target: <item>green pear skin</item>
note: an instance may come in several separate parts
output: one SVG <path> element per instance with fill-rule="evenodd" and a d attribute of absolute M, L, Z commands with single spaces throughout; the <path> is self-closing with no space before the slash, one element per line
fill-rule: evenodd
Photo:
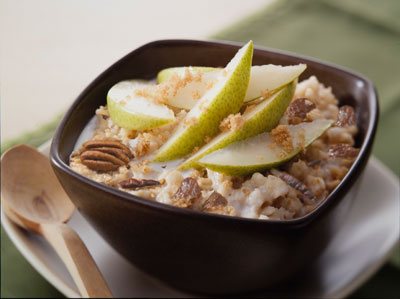
<path fill-rule="evenodd" d="M 264 171 L 270 168 L 278 166 L 286 162 L 292 158 L 318 138 L 332 125 L 333 121 L 324 119 L 319 119 L 312 122 L 307 122 L 292 126 L 288 126 L 292 140 L 293 148 L 292 152 L 287 152 L 280 146 L 274 143 L 270 133 L 264 133 L 248 139 L 233 143 L 222 149 L 215 151 L 208 155 L 201 158 L 198 162 L 201 166 L 218 172 L 236 176 L 241 176 L 260 171 Z"/>

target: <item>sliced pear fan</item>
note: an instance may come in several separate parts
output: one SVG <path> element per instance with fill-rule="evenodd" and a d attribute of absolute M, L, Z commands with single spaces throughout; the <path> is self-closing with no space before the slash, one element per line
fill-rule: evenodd
<path fill-rule="evenodd" d="M 231 175 L 244 175 L 265 170 L 269 168 L 277 166 L 289 160 L 299 153 L 303 149 L 310 145 L 313 141 L 319 137 L 332 125 L 333 121 L 324 119 L 312 121 L 292 126 L 287 126 L 292 146 L 291 150 L 287 151 L 289 147 L 275 143 L 271 133 L 264 133 L 248 139 L 233 143 L 222 149 L 213 152 L 205 156 L 198 161 L 198 164 L 202 166 L 218 172 L 225 173 Z"/>
<path fill-rule="evenodd" d="M 195 163 L 200 158 L 216 150 L 223 148 L 232 143 L 238 141 L 251 137 L 270 130 L 276 126 L 290 102 L 293 96 L 296 86 L 297 79 L 272 96 L 256 105 L 251 109 L 247 109 L 242 116 L 243 125 L 240 130 L 223 132 L 218 135 L 196 153 L 184 162 L 178 169 L 182 170 L 192 167 L 196 168 L 200 166 Z"/>
<path fill-rule="evenodd" d="M 178 75 L 184 82 L 187 77 L 199 76 L 200 80 L 195 80 L 181 87 L 174 96 L 169 96 L 167 100 L 168 104 L 175 107 L 186 109 L 191 109 L 197 102 L 199 97 L 203 95 L 207 90 L 222 74 L 222 70 L 217 68 L 205 67 L 177 67 L 175 68 L 170 68 L 160 71 L 157 77 L 161 85 L 168 85 L 170 80 L 174 74 Z M 270 65 L 252 66 L 251 68 L 250 79 L 244 102 L 249 102 L 262 96 L 266 97 L 276 92 L 284 86 L 296 79 L 306 69 L 306 65 L 302 64 L 291 66 L 283 66 L 268 64 Z"/>
<path fill-rule="evenodd" d="M 236 113 L 241 109 L 249 80 L 253 49 L 253 44 L 251 41 L 240 49 L 224 70 L 218 81 L 213 87 L 206 91 L 182 121 L 174 133 L 164 145 L 160 148 L 153 161 L 161 162 L 171 160 L 182 157 L 193 152 L 194 149 L 203 145 L 206 137 L 214 137 L 218 132 L 220 123 L 227 115 Z"/>
<path fill-rule="evenodd" d="M 143 94 L 143 90 L 153 85 L 140 80 L 126 80 L 118 83 L 109 90 L 107 97 L 107 103 L 110 116 L 114 123 L 123 128 L 137 130 L 144 130 L 154 128 L 173 122 L 175 118 L 173 111 L 169 109 L 166 105 L 156 103 L 151 97 L 146 97 Z M 141 91 L 138 94 L 137 91 Z"/>

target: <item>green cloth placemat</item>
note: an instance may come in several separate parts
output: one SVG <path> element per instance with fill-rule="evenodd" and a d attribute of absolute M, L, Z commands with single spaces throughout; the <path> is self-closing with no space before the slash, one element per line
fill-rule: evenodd
<path fill-rule="evenodd" d="M 399 176 L 400 172 L 400 140 L 398 132 L 400 125 L 400 0 L 338 0 L 334 1 L 300 0 L 279 0 L 273 5 L 221 32 L 211 37 L 217 39 L 246 42 L 251 38 L 256 45 L 287 50 L 328 61 L 347 67 L 370 78 L 376 85 L 380 99 L 381 117 L 373 153 Z M 1 234 L 1 297 L 63 297 L 35 271 L 15 248 L 2 229 Z M 400 254 L 398 250 L 393 258 L 365 284 L 350 297 L 357 298 L 399 298 L 400 290 L 398 282 L 400 277 Z M 51 137 L 58 122 L 59 116 L 54 122 L 15 140 L 2 144 L 1 152 L 10 146 L 19 143 L 25 143 L 38 146 Z"/>

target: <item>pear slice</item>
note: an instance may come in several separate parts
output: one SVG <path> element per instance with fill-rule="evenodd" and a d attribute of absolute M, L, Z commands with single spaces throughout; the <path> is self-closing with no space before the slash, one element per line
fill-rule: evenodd
<path fill-rule="evenodd" d="M 163 101 L 169 105 L 177 108 L 189 110 L 193 108 L 198 103 L 200 99 L 216 82 L 222 74 L 222 70 L 207 72 L 194 71 L 189 68 L 185 68 L 176 76 L 171 75 L 170 80 L 160 84 L 157 86 L 156 93 L 163 95 Z"/>
<path fill-rule="evenodd" d="M 159 149 L 153 161 L 161 162 L 180 158 L 192 152 L 197 147 L 203 146 L 206 136 L 211 137 L 215 136 L 218 132 L 220 122 L 227 116 L 238 112 L 242 106 L 244 97 L 249 81 L 253 50 L 253 43 L 251 41 L 242 47 L 228 64 L 219 78 L 212 88 L 207 91 L 190 111 L 182 121 L 176 130 L 166 143 Z"/>
<path fill-rule="evenodd" d="M 333 120 L 320 119 L 314 121 L 287 127 L 289 134 L 289 138 L 285 140 L 290 143 L 280 142 L 284 145 L 280 145 L 275 142 L 272 132 L 264 133 L 248 139 L 233 143 L 222 149 L 215 151 L 199 160 L 198 164 L 202 166 L 218 172 L 239 176 L 265 170 L 272 167 L 275 167 L 291 159 L 303 149 L 310 145 L 313 141 L 319 137 L 332 125 Z"/>
<path fill-rule="evenodd" d="M 199 97 L 203 95 L 211 84 L 213 84 L 221 74 L 222 70 L 218 68 L 206 67 L 175 67 L 162 70 L 158 73 L 157 78 L 160 85 L 160 89 L 168 88 L 169 81 L 175 75 L 182 79 L 183 83 L 187 77 L 199 76 L 200 80 L 193 80 L 188 84 L 179 84 L 183 87 L 173 94 L 169 94 L 166 102 L 171 106 L 189 110 L 196 105 Z M 270 65 L 253 66 L 251 69 L 250 79 L 244 102 L 249 102 L 262 96 L 271 95 L 295 79 L 306 69 L 306 65 L 302 64 L 291 66 Z"/>
<path fill-rule="evenodd" d="M 187 69 L 192 73 L 198 72 L 202 72 L 203 73 L 217 71 L 222 69 L 220 68 L 209 67 L 201 66 L 189 66 L 187 67 L 173 67 L 161 70 L 157 75 L 157 82 L 160 83 L 166 82 L 170 80 L 171 76 L 175 73 L 181 77 L 185 76 L 186 69 Z"/>
<path fill-rule="evenodd" d="M 293 97 L 296 86 L 297 80 L 295 80 L 285 87 L 267 99 L 259 103 L 251 109 L 246 109 L 242 116 L 243 124 L 241 129 L 234 131 L 223 132 L 218 135 L 210 142 L 204 146 L 196 153 L 184 162 L 177 170 L 183 170 L 192 167 L 197 168 L 196 161 L 208 154 L 214 151 L 225 147 L 234 142 L 249 138 L 264 132 L 269 131 L 277 125 L 290 102 Z"/>
<path fill-rule="evenodd" d="M 278 90 L 300 76 L 300 74 L 307 68 L 306 64 L 302 64 L 290 66 L 284 66 L 268 64 L 269 65 L 253 66 L 251 72 L 249 84 L 244 101 L 246 102 L 254 100 L 262 95 L 275 93 Z"/>
<path fill-rule="evenodd" d="M 109 91 L 107 95 L 107 103 L 110 116 L 114 123 L 123 128 L 137 130 L 144 130 L 159 127 L 174 121 L 175 119 L 174 113 L 165 105 L 157 103 L 149 97 L 141 96 L 136 95 L 136 91 L 141 90 L 140 94 L 144 94 L 142 91 L 149 87 L 152 88 L 152 85 L 141 80 L 126 80 L 115 84 Z"/>

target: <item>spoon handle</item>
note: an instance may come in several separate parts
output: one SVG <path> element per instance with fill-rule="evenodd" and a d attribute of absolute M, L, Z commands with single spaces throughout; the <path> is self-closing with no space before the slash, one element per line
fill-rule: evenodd
<path fill-rule="evenodd" d="M 49 242 L 63 261 L 70 273 L 80 292 L 82 297 L 97 298 L 112 298 L 112 295 L 104 279 L 91 255 L 77 233 L 68 226 L 62 223 L 58 224 L 41 224 L 40 229 L 42 234 Z"/>

